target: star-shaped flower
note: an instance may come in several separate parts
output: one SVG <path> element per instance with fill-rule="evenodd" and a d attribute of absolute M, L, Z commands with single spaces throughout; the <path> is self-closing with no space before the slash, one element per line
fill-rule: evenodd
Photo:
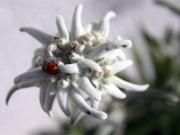
<path fill-rule="evenodd" d="M 105 112 L 98 110 L 98 108 L 102 95 L 107 93 L 117 98 L 122 99 L 126 98 L 126 94 L 121 89 L 132 91 L 143 91 L 147 89 L 149 85 L 136 85 L 121 79 L 115 75 L 122 71 L 131 65 L 132 65 L 132 61 L 126 58 L 125 54 L 123 53 L 122 48 L 129 48 L 133 45 L 130 40 L 123 40 L 118 36 L 116 40 L 112 41 L 108 40 L 110 28 L 110 20 L 116 16 L 114 12 L 110 11 L 103 17 L 99 23 L 91 23 L 85 27 L 82 26 L 81 17 L 83 7 L 80 3 L 75 9 L 70 30 L 67 28 L 62 16 L 57 16 L 56 21 L 59 34 L 55 36 L 50 35 L 37 29 L 29 27 L 22 27 L 20 30 L 29 34 L 43 44 L 43 47 L 35 51 L 34 55 L 32 68 L 14 79 L 14 85 L 9 92 L 6 99 L 7 105 L 14 92 L 21 89 L 36 86 L 40 88 L 40 102 L 42 109 L 50 115 L 55 97 L 57 97 L 60 108 L 67 116 L 71 118 L 71 122 L 73 122 L 83 113 L 93 116 L 100 119 L 106 119 L 107 115 Z"/>

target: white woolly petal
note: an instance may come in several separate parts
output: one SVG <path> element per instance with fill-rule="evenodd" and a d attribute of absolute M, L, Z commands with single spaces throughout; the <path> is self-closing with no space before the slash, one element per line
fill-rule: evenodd
<path fill-rule="evenodd" d="M 123 80 L 115 76 L 112 76 L 112 81 L 117 87 L 127 89 L 125 90 L 132 91 L 144 91 L 148 89 L 149 85 L 150 84 L 140 85 L 134 84 Z"/>
<path fill-rule="evenodd" d="M 81 95 L 76 92 L 77 91 L 71 90 L 71 95 L 70 93 L 71 98 L 74 102 L 83 112 L 87 114 L 95 117 L 101 119 L 105 119 L 107 118 L 107 114 L 103 112 L 93 109 L 90 105 L 88 105 Z"/>
<path fill-rule="evenodd" d="M 71 57 L 70 56 L 71 60 L 76 61 L 81 57 L 80 55 L 74 52 L 72 52 Z"/>
<path fill-rule="evenodd" d="M 29 81 L 25 82 L 22 82 L 12 87 L 9 91 L 6 97 L 6 103 L 7 105 L 12 95 L 17 91 L 21 89 L 22 89 L 30 87 L 36 86 L 37 82 L 35 81 Z"/>
<path fill-rule="evenodd" d="M 126 56 L 124 52 L 120 49 L 116 49 L 118 50 L 113 50 L 117 52 L 115 54 L 116 56 L 119 60 L 126 60 Z"/>
<path fill-rule="evenodd" d="M 51 59 L 55 58 L 54 54 L 52 53 L 57 49 L 57 45 L 53 44 L 50 44 L 47 49 L 47 53 L 48 55 Z"/>
<path fill-rule="evenodd" d="M 99 64 L 95 62 L 92 60 L 86 58 L 80 57 L 77 62 L 78 62 L 78 64 L 82 67 L 86 67 L 91 69 L 97 71 L 101 72 L 102 70 L 102 69 Z"/>
<path fill-rule="evenodd" d="M 104 17 L 100 23 L 99 27 L 99 31 L 103 33 L 105 39 L 106 38 L 109 36 L 110 26 L 110 21 L 111 19 L 116 17 L 116 15 L 113 11 L 109 11 Z"/>
<path fill-rule="evenodd" d="M 120 40 L 119 42 L 120 46 L 130 48 L 132 47 L 132 43 L 131 40 Z"/>
<path fill-rule="evenodd" d="M 116 73 L 120 72 L 133 64 L 134 63 L 130 60 L 123 60 L 125 61 L 121 61 L 117 62 L 114 64 L 110 66 L 106 66 L 108 70 L 111 70 L 109 71 L 113 74 L 117 74 Z"/>
<path fill-rule="evenodd" d="M 86 77 L 81 77 L 79 81 L 79 85 L 78 85 L 80 89 L 86 93 L 87 93 L 87 94 L 89 97 L 99 101 L 100 99 L 101 101 L 101 94 L 97 92 L 99 91 L 91 84 L 90 80 Z"/>
<path fill-rule="evenodd" d="M 126 59 L 126 56 L 124 52 L 120 49 L 114 49 L 116 50 L 111 50 L 103 53 L 98 56 L 96 56 L 96 59 L 101 59 L 102 58 L 109 57 L 113 59 L 124 60 Z"/>
<path fill-rule="evenodd" d="M 116 39 L 120 46 L 124 48 L 131 48 L 132 47 L 132 43 L 131 40 L 125 40 L 120 37 L 121 36 L 116 36 Z"/>
<path fill-rule="evenodd" d="M 70 120 L 71 125 L 72 124 L 76 124 L 84 115 L 84 113 L 82 113 L 82 111 L 78 109 L 78 110 L 71 115 Z"/>
<path fill-rule="evenodd" d="M 20 83 L 24 81 L 27 81 L 36 80 L 37 82 L 41 80 L 48 80 L 50 77 L 50 75 L 44 72 L 41 67 L 36 68 L 32 69 L 31 69 L 24 73 L 23 73 L 15 78 L 14 81 L 15 84 Z"/>
<path fill-rule="evenodd" d="M 81 5 L 80 3 L 75 9 L 73 16 L 71 28 L 71 37 L 70 37 L 72 40 L 75 39 L 84 34 L 84 30 L 82 26 L 82 22 L 81 18 L 83 7 L 82 3 Z"/>
<path fill-rule="evenodd" d="M 126 98 L 126 94 L 125 94 L 118 88 L 113 84 L 109 84 L 107 85 L 102 85 L 103 88 L 111 95 L 117 98 L 122 99 Z"/>
<path fill-rule="evenodd" d="M 100 101 L 94 100 L 89 101 L 91 102 L 91 106 L 95 109 L 97 109 L 99 107 Z"/>
<path fill-rule="evenodd" d="M 86 52 L 85 52 L 88 58 L 92 58 L 93 59 L 97 57 L 97 56 L 101 56 L 100 55 L 109 51 L 111 51 L 115 49 L 119 49 L 122 48 L 121 44 L 117 41 L 108 41 L 106 42 L 101 44 L 97 46 L 87 49 Z"/>
<path fill-rule="evenodd" d="M 47 56 L 46 55 L 46 50 L 43 46 L 43 48 L 39 48 L 34 51 L 34 55 L 32 61 L 32 63 L 33 67 L 37 67 L 43 65 L 44 60 Z"/>
<path fill-rule="evenodd" d="M 44 106 L 46 111 L 48 114 L 49 115 L 51 116 L 51 113 L 50 112 L 52 108 L 53 104 L 56 94 L 57 90 L 56 85 L 55 83 L 50 83 L 48 87 L 47 85 L 47 89 L 45 97 L 45 102 Z"/>
<path fill-rule="evenodd" d="M 43 65 L 44 61 L 44 57 L 40 56 L 34 56 L 33 60 L 32 61 L 32 65 L 33 67 L 37 67 Z"/>
<path fill-rule="evenodd" d="M 102 54 L 106 52 L 105 48 L 107 45 L 105 42 L 104 44 L 100 44 L 100 45 L 88 48 L 86 48 L 85 52 L 88 58 L 93 59 L 93 58 L 97 58 L 97 55 L 98 57 L 101 53 Z"/>
<path fill-rule="evenodd" d="M 60 70 L 65 73 L 76 74 L 80 73 L 78 65 L 75 63 L 71 64 L 60 65 L 59 68 Z"/>
<path fill-rule="evenodd" d="M 66 89 L 60 88 L 57 94 L 57 97 L 60 108 L 61 108 L 65 115 L 70 116 L 71 116 L 71 114 L 68 104 L 68 90 Z"/>
<path fill-rule="evenodd" d="M 35 28 L 27 27 L 24 27 L 20 28 L 20 31 L 25 32 L 32 36 L 33 37 L 41 43 L 46 46 L 47 46 L 53 41 L 54 37 L 50 35 Z"/>
<path fill-rule="evenodd" d="M 49 82 L 46 81 L 42 83 L 40 87 L 39 99 L 41 107 L 44 111 L 46 111 L 45 108 L 45 98 L 47 90 L 47 86 L 49 85 Z"/>
<path fill-rule="evenodd" d="M 69 39 L 69 33 L 66 25 L 64 20 L 63 16 L 60 15 L 56 17 L 56 22 L 59 33 L 60 36 L 64 38 L 68 41 Z"/>

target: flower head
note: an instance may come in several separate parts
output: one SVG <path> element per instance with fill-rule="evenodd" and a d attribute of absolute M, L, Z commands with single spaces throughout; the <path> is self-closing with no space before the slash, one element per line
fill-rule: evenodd
<path fill-rule="evenodd" d="M 56 21 L 59 35 L 53 36 L 34 28 L 26 27 L 21 28 L 20 30 L 29 34 L 43 44 L 43 47 L 35 51 L 31 69 L 22 74 L 21 74 L 14 79 L 14 85 L 10 90 L 7 96 L 6 101 L 7 105 L 14 92 L 21 89 L 36 86 L 40 88 L 40 103 L 43 110 L 50 115 L 55 97 L 57 97 L 59 105 L 64 114 L 71 118 L 72 122 L 81 116 L 82 112 L 100 119 L 106 119 L 108 115 L 104 112 L 97 109 L 101 100 L 102 94 L 107 93 L 117 98 L 122 99 L 126 98 L 126 94 L 121 89 L 136 91 L 143 91 L 147 89 L 149 85 L 138 85 L 122 80 L 115 75 L 132 65 L 132 61 L 126 58 L 125 54 L 123 53 L 122 48 L 130 48 L 132 45 L 131 41 L 122 39 L 118 36 L 116 40 L 112 41 L 108 40 L 110 25 L 110 20 L 116 16 L 114 12 L 110 11 L 103 17 L 99 23 L 92 23 L 85 27 L 82 26 L 81 17 L 83 7 L 80 3 L 75 9 L 70 30 L 67 28 L 62 16 L 57 16 Z"/>

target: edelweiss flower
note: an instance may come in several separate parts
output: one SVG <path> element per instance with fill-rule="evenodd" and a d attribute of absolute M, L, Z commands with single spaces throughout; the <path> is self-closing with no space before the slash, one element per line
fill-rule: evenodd
<path fill-rule="evenodd" d="M 120 90 L 122 89 L 136 91 L 143 91 L 147 89 L 149 85 L 138 85 L 127 82 L 117 77 L 116 74 L 122 71 L 131 65 L 132 65 L 132 60 L 127 59 L 121 48 L 129 48 L 132 46 L 131 41 L 121 39 L 119 36 L 114 42 L 107 39 L 109 34 L 110 24 L 110 20 L 115 17 L 115 12 L 109 11 L 99 23 L 91 23 L 85 28 L 82 26 L 81 19 L 83 5 L 78 5 L 75 9 L 72 21 L 72 25 L 70 30 L 68 30 L 62 16 L 57 16 L 56 21 L 59 34 L 56 36 L 52 36 L 37 29 L 28 27 L 21 28 L 20 30 L 29 34 L 43 44 L 43 47 L 35 51 L 35 55 L 33 59 L 33 65 L 31 69 L 16 77 L 14 81 L 14 85 L 9 92 L 6 99 L 7 105 L 14 92 L 21 89 L 36 86 L 40 88 L 40 103 L 43 110 L 49 114 L 50 114 L 55 97 L 57 97 L 59 105 L 63 112 L 69 117 L 70 117 L 72 122 L 82 114 L 82 112 L 100 119 L 107 119 L 107 113 L 98 110 L 99 102 L 100 104 L 102 94 L 107 93 L 117 98 L 124 99 L 127 95 Z"/>

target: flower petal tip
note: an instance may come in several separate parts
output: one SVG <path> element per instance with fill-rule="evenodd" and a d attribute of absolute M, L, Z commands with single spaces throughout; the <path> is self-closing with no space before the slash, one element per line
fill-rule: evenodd
<path fill-rule="evenodd" d="M 128 96 L 125 94 L 123 95 L 121 95 L 121 99 L 124 99 Z"/>
<path fill-rule="evenodd" d="M 144 86 L 143 90 L 145 91 L 151 86 L 148 84 L 144 84 L 146 85 L 142 85 Z"/>
<path fill-rule="evenodd" d="M 102 121 L 103 120 L 107 119 L 108 115 L 107 114 L 103 112 L 101 116 Z"/>
<path fill-rule="evenodd" d="M 82 10 L 83 8 L 83 4 L 80 3 L 76 6 L 77 10 Z"/>
<path fill-rule="evenodd" d="M 108 16 L 111 20 L 111 18 L 115 18 L 117 16 L 115 12 L 113 11 L 109 11 L 107 14 L 107 18 Z"/>
<path fill-rule="evenodd" d="M 49 111 L 48 113 L 47 111 L 48 116 L 51 118 L 55 117 L 54 116 L 52 112 L 53 111 Z"/>

